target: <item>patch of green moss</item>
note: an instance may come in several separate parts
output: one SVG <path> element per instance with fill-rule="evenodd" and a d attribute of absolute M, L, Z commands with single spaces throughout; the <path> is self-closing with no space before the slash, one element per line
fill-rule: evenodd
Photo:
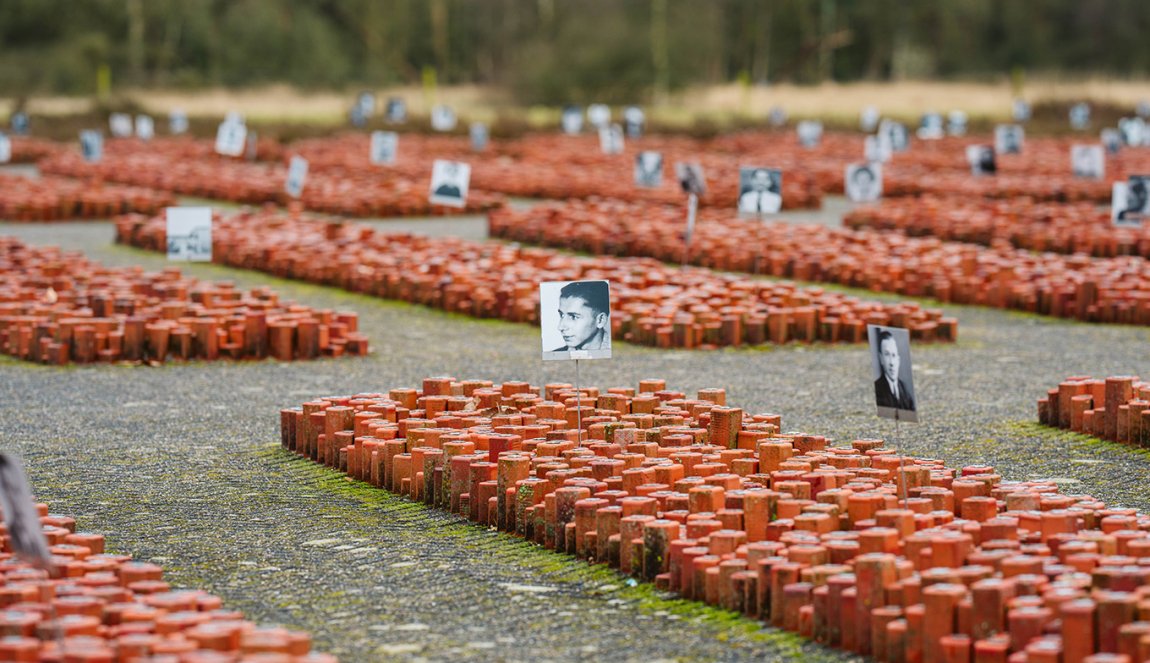
<path fill-rule="evenodd" d="M 588 587 L 589 594 L 610 595 L 651 616 L 670 616 L 714 629 L 716 640 L 726 641 L 736 637 L 769 644 L 787 659 L 817 660 L 822 657 L 802 648 L 808 641 L 795 634 L 770 627 L 739 613 L 680 598 L 675 594 L 658 590 L 652 584 L 635 581 L 604 565 L 586 562 L 565 554 L 555 552 L 510 534 L 486 530 L 499 544 L 493 549 L 489 540 L 477 541 L 475 535 L 484 533 L 485 529 L 460 517 L 456 525 L 440 525 L 427 531 L 425 536 L 446 539 L 456 539 L 463 547 L 474 546 L 482 542 L 486 553 L 515 564 L 525 575 L 555 583 L 576 583 Z M 275 445 L 269 445 L 258 453 L 300 479 L 314 481 L 316 488 L 372 506 L 386 507 L 391 512 L 402 511 L 444 513 L 440 510 L 398 496 L 360 481 L 349 480 L 344 474 L 301 458 Z M 838 659 L 836 655 L 828 649 L 825 660 Z"/>

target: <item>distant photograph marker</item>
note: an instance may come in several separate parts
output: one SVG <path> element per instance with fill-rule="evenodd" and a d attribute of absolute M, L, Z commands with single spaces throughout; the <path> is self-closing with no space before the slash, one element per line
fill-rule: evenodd
<path fill-rule="evenodd" d="M 441 104 L 433 107 L 431 111 L 430 121 L 432 129 L 436 131 L 443 132 L 453 131 L 457 124 L 456 114 L 452 108 Z"/>
<path fill-rule="evenodd" d="M 232 119 L 226 119 L 218 126 L 215 144 L 215 151 L 222 155 L 236 157 L 244 156 L 247 142 L 247 128 L 243 123 Z"/>
<path fill-rule="evenodd" d="M 433 165 L 429 201 L 433 204 L 459 208 L 465 208 L 468 193 L 470 173 L 470 165 L 466 163 L 447 160 L 436 160 Z"/>
<path fill-rule="evenodd" d="M 1004 125 L 996 125 L 994 135 L 994 143 L 995 151 L 999 154 L 1019 154 L 1023 151 L 1024 135 L 1024 130 L 1022 126 L 1017 124 L 1008 124 Z"/>
<path fill-rule="evenodd" d="M 293 198 L 298 198 L 301 196 L 307 177 L 309 165 L 307 159 L 298 155 L 293 155 L 290 160 L 289 167 L 285 183 L 285 190 L 287 194 Z"/>
<path fill-rule="evenodd" d="M 1070 152 L 1071 168 L 1074 175 L 1081 178 L 1098 179 L 1103 179 L 1105 174 L 1105 152 L 1102 145 L 1095 145 L 1077 144 L 1071 146 Z"/>
<path fill-rule="evenodd" d="M 609 106 L 599 103 L 589 105 L 587 109 L 587 119 L 589 123 L 597 129 L 601 129 L 608 126 L 611 121 L 611 112 Z"/>
<path fill-rule="evenodd" d="M 610 155 L 621 154 L 624 149 L 624 132 L 621 126 L 617 124 L 613 124 L 599 128 L 600 146 L 602 153 Z"/>
<path fill-rule="evenodd" d="M 635 184 L 640 187 L 651 188 L 657 188 L 662 185 L 663 171 L 663 155 L 659 152 L 647 151 L 637 153 L 635 158 L 634 175 Z"/>
<path fill-rule="evenodd" d="M 645 126 L 645 115 L 642 109 L 636 106 L 630 106 L 625 109 L 623 115 L 625 132 L 628 138 L 632 139 L 636 139 L 642 136 Z"/>
<path fill-rule="evenodd" d="M 781 171 L 762 167 L 741 167 L 739 173 L 739 191 L 738 210 L 740 214 L 758 216 L 777 213 L 781 208 L 782 203 L 781 182 Z"/>
<path fill-rule="evenodd" d="M 469 136 L 472 150 L 476 152 L 481 152 L 487 149 L 489 141 L 489 132 L 487 127 L 484 123 L 474 122 L 469 127 Z"/>
<path fill-rule="evenodd" d="M 821 140 L 823 133 L 823 126 L 821 122 L 812 120 L 805 120 L 798 123 L 796 130 L 800 144 L 805 147 L 812 148 L 818 146 Z"/>
<path fill-rule="evenodd" d="M 103 135 L 97 130 L 85 130 L 80 132 L 80 143 L 82 156 L 85 161 L 93 163 L 98 162 L 102 159 L 103 141 Z"/>
<path fill-rule="evenodd" d="M 564 133 L 571 135 L 579 134 L 582 130 L 583 124 L 583 111 L 579 106 L 569 105 L 563 108 L 561 116 L 561 127 Z"/>
<path fill-rule="evenodd" d="M 391 97 L 387 100 L 385 112 L 386 121 L 392 124 L 401 124 L 406 122 L 407 116 L 406 103 L 402 98 L 396 97 Z"/>
<path fill-rule="evenodd" d="M 186 133 L 189 127 L 188 115 L 183 110 L 177 109 L 173 109 L 169 115 L 169 133 L 172 135 L 180 135 Z"/>
<path fill-rule="evenodd" d="M 141 114 L 136 116 L 135 121 L 135 134 L 137 138 L 147 141 L 152 139 L 155 133 L 154 126 L 154 121 L 152 117 L 148 115 Z"/>
<path fill-rule="evenodd" d="M 109 128 L 112 136 L 118 138 L 124 138 L 133 136 L 133 123 L 132 116 L 126 113 L 117 113 L 110 114 L 109 119 Z"/>
<path fill-rule="evenodd" d="M 966 147 L 966 157 L 971 169 L 971 173 L 976 176 L 985 175 L 994 175 L 997 171 L 996 154 L 993 146 L 987 145 L 971 145 Z"/>
<path fill-rule="evenodd" d="M 883 185 L 882 178 L 882 167 L 880 163 L 847 164 L 845 171 L 845 184 L 844 188 L 848 198 L 853 202 L 875 202 L 881 198 Z"/>
<path fill-rule="evenodd" d="M 937 140 L 943 138 L 945 134 L 944 124 L 942 115 L 936 112 L 927 112 L 920 119 L 919 127 L 916 131 L 916 137 L 923 140 Z"/>
<path fill-rule="evenodd" d="M 208 207 L 168 207 L 166 214 L 167 259 L 177 261 L 210 262 L 212 258 L 212 209 Z"/>
<path fill-rule="evenodd" d="M 370 144 L 370 157 L 371 163 L 378 165 L 388 165 L 396 162 L 399 135 L 395 132 L 387 131 L 375 131 L 371 133 Z"/>

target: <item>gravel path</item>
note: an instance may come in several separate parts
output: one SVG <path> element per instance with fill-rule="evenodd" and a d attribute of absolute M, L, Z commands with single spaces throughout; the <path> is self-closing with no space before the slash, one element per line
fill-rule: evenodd
<path fill-rule="evenodd" d="M 323 395 L 417 385 L 429 375 L 529 380 L 536 384 L 574 379 L 570 367 L 538 359 L 538 331 L 528 326 L 481 321 L 211 265 L 186 265 L 185 272 L 204 278 L 231 279 L 244 287 L 269 283 L 284 296 L 313 306 L 355 309 L 374 349 L 369 359 L 310 362 L 49 368 L 0 359 L 0 445 L 24 454 L 36 493 L 57 511 L 77 515 L 81 529 L 110 533 L 110 548 L 164 564 L 174 584 L 207 588 L 256 620 L 312 630 L 319 648 L 352 662 L 396 658 L 523 660 L 628 659 L 771 660 L 780 659 L 843 660 L 847 658 L 727 613 L 657 595 L 648 586 L 629 587 L 623 578 L 353 483 L 278 450 L 278 409 Z M 961 321 L 958 345 L 913 347 L 921 424 L 902 424 L 897 440 L 914 453 L 945 458 L 950 464 L 992 463 L 1008 478 L 1059 477 L 1071 492 L 1087 492 L 1122 505 L 1150 509 L 1150 458 L 1145 453 L 1023 423 L 1035 419 L 1035 398 L 1068 374 L 1124 374 L 1142 370 L 1150 329 L 1072 323 L 978 308 L 944 307 Z M 868 354 L 863 347 L 789 347 L 708 352 L 662 351 L 617 344 L 616 358 L 583 366 L 583 382 L 603 386 L 634 385 L 644 377 L 660 377 L 687 393 L 704 387 L 725 386 L 731 404 L 784 414 L 784 428 L 830 435 L 842 443 L 857 437 L 893 437 L 894 426 L 873 416 Z M 110 245 L 111 226 L 105 222 L 50 225 L 0 225 L 0 234 L 83 250 L 105 264 L 165 266 L 163 257 Z"/>

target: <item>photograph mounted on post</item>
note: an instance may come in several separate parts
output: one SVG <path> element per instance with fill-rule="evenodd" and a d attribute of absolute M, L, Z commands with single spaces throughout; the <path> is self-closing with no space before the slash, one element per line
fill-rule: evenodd
<path fill-rule="evenodd" d="M 542 360 L 606 359 L 611 357 L 610 285 L 606 280 L 544 282 L 540 284 L 540 313 L 542 348 Z"/>

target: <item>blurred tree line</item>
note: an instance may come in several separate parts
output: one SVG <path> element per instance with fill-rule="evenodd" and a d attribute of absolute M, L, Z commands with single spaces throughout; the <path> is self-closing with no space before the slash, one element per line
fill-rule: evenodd
<path fill-rule="evenodd" d="M 3 0 L 0 9 L 0 94 L 93 93 L 100 67 L 110 68 L 115 86 L 202 87 L 212 85 L 237 86 L 281 82 L 308 88 L 343 88 L 420 82 L 431 67 L 440 83 L 477 83 L 505 87 L 521 102 L 644 101 L 693 83 L 882 80 L 906 78 L 967 78 L 996 76 L 1015 70 L 1144 77 L 1150 70 L 1150 2 L 1135 0 Z"/>

